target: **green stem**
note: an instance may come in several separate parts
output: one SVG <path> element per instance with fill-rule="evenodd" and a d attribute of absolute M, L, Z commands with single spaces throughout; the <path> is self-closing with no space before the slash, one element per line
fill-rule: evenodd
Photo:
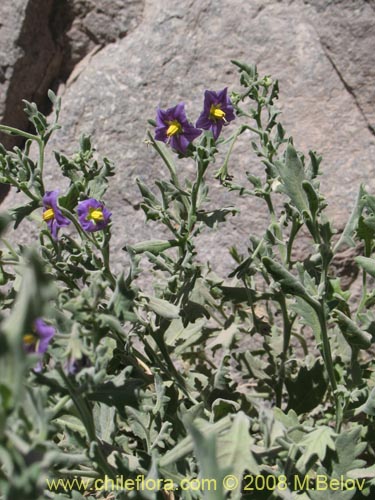
<path fill-rule="evenodd" d="M 360 314 L 365 306 L 365 305 L 367 298 L 367 273 L 364 268 L 363 270 L 362 268 L 362 287 L 361 298 L 357 311 L 356 316 L 357 320 L 359 315 Z M 371 245 L 372 244 L 367 241 L 365 241 L 364 256 L 366 257 L 370 257 L 372 249 L 371 250 Z"/>
<path fill-rule="evenodd" d="M 282 293 L 277 298 L 279 303 L 282 314 L 283 320 L 283 350 L 281 356 L 280 355 L 281 360 L 278 377 L 278 381 L 276 385 L 276 406 L 281 408 L 282 398 L 282 392 L 284 383 L 285 375 L 285 364 L 287 357 L 287 352 L 289 347 L 291 335 L 291 331 L 293 323 L 290 319 L 288 314 L 285 297 Z"/>
<path fill-rule="evenodd" d="M 341 403 L 341 399 L 337 393 L 337 385 L 331 351 L 327 328 L 323 301 L 322 301 L 319 308 L 315 309 L 318 316 L 319 321 L 321 329 L 322 346 L 322 350 L 323 358 L 325 364 L 333 394 L 335 400 L 336 412 L 336 431 L 339 432 L 341 426 L 343 415 L 343 408 Z"/>
<path fill-rule="evenodd" d="M 62 397 L 57 404 L 53 407 L 51 411 L 52 415 L 56 415 L 59 411 L 65 407 L 65 406 L 71 399 L 70 395 L 65 395 L 67 396 Z M 51 416 L 51 419 L 55 417 Z"/>
<path fill-rule="evenodd" d="M 147 135 L 152 145 L 159 155 L 162 158 L 170 173 L 172 181 L 177 188 L 182 191 L 178 178 L 175 167 L 172 161 L 168 157 L 158 143 L 153 137 L 149 130 Z M 186 199 L 182 195 L 181 200 L 185 208 L 187 213 L 189 209 Z"/>
<path fill-rule="evenodd" d="M 43 179 L 44 159 L 44 151 L 45 145 L 43 141 L 38 138 L 39 154 L 39 159 L 38 163 L 40 175 L 41 194 L 44 195 L 45 192 Z"/>
<path fill-rule="evenodd" d="M 362 286 L 361 299 L 359 304 L 358 307 L 356 315 L 357 319 L 359 315 L 362 311 L 365 305 L 367 298 L 367 275 L 366 271 L 362 268 Z"/>
<path fill-rule="evenodd" d="M 40 138 L 38 136 L 28 133 L 16 128 L 0 124 L 0 131 L 1 131 L 9 135 L 16 136 L 18 135 L 27 139 L 34 140 L 38 142 L 40 142 Z"/>
<path fill-rule="evenodd" d="M 99 478 L 101 477 L 100 473 L 91 470 L 71 469 L 62 469 L 58 471 L 59 476 L 65 476 L 72 477 L 76 476 L 81 477 L 85 477 L 94 479 Z"/>
<path fill-rule="evenodd" d="M 291 257 L 294 240 L 299 230 L 302 226 L 300 222 L 293 218 L 291 231 L 288 240 L 287 245 L 286 256 L 286 260 L 288 265 L 288 269 L 291 269 L 292 265 L 291 261 Z"/>
<path fill-rule="evenodd" d="M 230 145 L 226 155 L 222 166 L 215 174 L 215 178 L 218 178 L 223 181 L 227 180 L 228 174 L 228 166 L 229 160 L 233 150 L 233 148 L 238 138 L 245 130 L 249 130 L 261 136 L 262 132 L 261 130 L 252 127 L 247 125 L 243 125 L 227 140 L 224 142 L 226 143 L 230 141 Z"/>
<path fill-rule="evenodd" d="M 283 241 L 283 235 L 280 229 L 274 209 L 270 193 L 265 192 L 267 193 L 264 193 L 263 197 L 267 204 L 271 219 L 271 222 L 274 226 L 276 234 L 277 239 L 281 241 Z M 284 245 L 282 243 L 278 243 L 278 248 L 283 262 L 287 263 L 287 252 Z"/>
<path fill-rule="evenodd" d="M 195 224 L 197 217 L 197 203 L 198 193 L 203 179 L 204 173 L 206 169 L 204 165 L 200 162 L 198 162 L 198 168 L 196 180 L 192 188 L 191 201 L 190 207 L 188 212 L 187 231 L 187 236 L 190 234 Z"/>

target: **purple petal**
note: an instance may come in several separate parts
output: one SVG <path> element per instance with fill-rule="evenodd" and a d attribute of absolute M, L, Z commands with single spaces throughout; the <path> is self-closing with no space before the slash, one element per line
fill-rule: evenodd
<path fill-rule="evenodd" d="M 223 122 L 221 121 L 216 121 L 218 122 L 214 122 L 211 124 L 211 128 L 214 139 L 216 141 L 220 134 L 223 126 Z"/>
<path fill-rule="evenodd" d="M 155 129 L 155 139 L 159 141 L 166 142 L 167 138 L 168 140 L 167 133 L 167 126 L 163 126 L 165 125 L 162 126 Z"/>
<path fill-rule="evenodd" d="M 206 130 L 208 130 L 210 127 L 212 122 L 208 119 L 209 111 L 207 114 L 204 110 L 199 117 L 196 123 L 196 127 L 199 128 Z"/>
<path fill-rule="evenodd" d="M 68 226 L 70 224 L 70 220 L 65 217 L 62 213 L 57 203 L 58 199 L 59 190 L 47 191 L 43 197 L 43 205 L 45 210 L 52 209 L 54 214 L 53 218 L 51 220 L 47 221 L 47 225 L 54 239 L 57 239 L 57 232 L 60 227 Z"/>
<path fill-rule="evenodd" d="M 196 128 L 191 125 L 188 126 L 190 127 L 186 127 L 183 131 L 182 135 L 191 142 L 200 135 L 201 135 L 202 131 L 197 128 Z"/>
<path fill-rule="evenodd" d="M 38 353 L 41 354 L 45 353 L 51 340 L 55 334 L 55 330 L 53 326 L 46 324 L 41 318 L 37 318 L 34 323 L 35 332 L 39 339 L 37 350 Z"/>
<path fill-rule="evenodd" d="M 188 146 L 191 142 L 182 134 L 177 134 L 173 136 L 172 135 L 170 142 L 171 147 L 177 151 L 183 154 L 185 154 Z"/>

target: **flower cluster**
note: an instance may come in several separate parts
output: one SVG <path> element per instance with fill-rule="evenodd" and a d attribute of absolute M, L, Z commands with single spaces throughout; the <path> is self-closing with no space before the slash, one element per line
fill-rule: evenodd
<path fill-rule="evenodd" d="M 93 198 L 91 198 L 86 200 L 79 202 L 77 209 L 78 218 L 82 229 L 88 232 L 95 232 L 103 229 L 109 224 L 112 213 L 105 207 L 103 203 Z M 47 224 L 50 231 L 54 239 L 57 239 L 57 233 L 59 228 L 66 226 L 70 224 L 70 220 L 64 216 L 58 205 L 58 198 L 59 190 L 45 192 L 46 193 L 43 198 L 43 205 L 44 209 L 42 217 Z"/>
<path fill-rule="evenodd" d="M 197 121 L 195 126 L 188 121 L 185 111 L 185 104 L 182 102 L 173 107 L 166 110 L 158 109 L 156 119 L 155 139 L 167 143 L 175 150 L 180 153 L 185 154 L 190 143 L 202 133 L 202 130 L 210 130 L 216 142 L 221 132 L 222 128 L 235 118 L 233 106 L 227 94 L 227 88 L 218 92 L 205 90 L 203 110 Z"/>

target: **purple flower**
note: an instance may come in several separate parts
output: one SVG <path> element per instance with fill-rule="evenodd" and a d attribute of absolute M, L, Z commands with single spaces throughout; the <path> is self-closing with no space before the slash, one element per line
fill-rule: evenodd
<path fill-rule="evenodd" d="M 33 328 L 31 333 L 25 334 L 23 337 L 23 341 L 26 352 L 31 353 L 44 354 L 47 350 L 48 347 L 51 340 L 55 334 L 55 330 L 52 326 L 45 323 L 41 318 L 37 318 L 34 322 Z M 41 371 L 42 365 L 40 361 L 34 371 Z"/>
<path fill-rule="evenodd" d="M 156 122 L 155 139 L 169 144 L 175 150 L 185 155 L 188 146 L 195 138 L 199 136 L 202 132 L 189 123 L 186 116 L 184 106 L 186 105 L 182 102 L 173 107 L 166 110 L 157 109 L 157 113 Z"/>
<path fill-rule="evenodd" d="M 80 224 L 84 230 L 89 232 L 93 232 L 104 229 L 110 221 L 111 213 L 103 206 L 105 205 L 95 199 L 91 198 L 86 200 L 79 202 L 77 209 Z"/>
<path fill-rule="evenodd" d="M 68 226 L 70 223 L 69 219 L 65 218 L 57 204 L 57 200 L 59 191 L 47 191 L 43 197 L 43 207 L 44 205 L 43 219 L 47 224 L 53 238 L 56 239 L 58 230 L 61 227 Z"/>
<path fill-rule="evenodd" d="M 69 374 L 74 375 L 81 371 L 84 368 L 90 367 L 91 363 L 89 359 L 86 355 L 82 354 L 80 358 L 75 358 L 72 356 L 70 356 L 66 364 L 66 367 Z"/>
<path fill-rule="evenodd" d="M 206 90 L 204 97 L 204 109 L 196 123 L 196 127 L 206 130 L 211 130 L 214 138 L 216 141 L 221 132 L 223 125 L 227 125 L 231 121 L 235 119 L 233 107 L 229 97 L 227 95 L 227 88 L 225 88 L 218 92 Z"/>

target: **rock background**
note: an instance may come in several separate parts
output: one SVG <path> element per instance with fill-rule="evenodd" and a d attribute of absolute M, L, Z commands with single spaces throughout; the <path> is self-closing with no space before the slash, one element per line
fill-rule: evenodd
<path fill-rule="evenodd" d="M 51 149 L 61 149 L 67 154 L 73 154 L 81 133 L 90 133 L 100 154 L 109 156 L 117 164 L 117 176 L 113 178 L 107 198 L 116 229 L 113 240 L 114 254 L 118 263 L 122 262 L 121 246 L 153 236 L 160 236 L 158 229 L 144 224 L 143 214 L 137 209 L 140 199 L 135 183 L 137 175 L 150 184 L 161 175 L 161 163 L 144 143 L 147 118 L 154 118 L 156 106 L 169 107 L 182 100 L 186 102 L 189 115 L 194 122 L 201 109 L 204 89 L 238 88 L 237 72 L 229 60 L 235 59 L 258 64 L 259 72 L 279 79 L 283 125 L 294 138 L 296 147 L 307 153 L 311 148 L 323 155 L 322 191 L 326 195 L 337 229 L 342 228 L 349 214 L 361 181 L 375 192 L 374 164 L 375 152 L 375 0 L 169 0 L 132 0 L 3 0 L 0 9 L 0 116 L 1 122 L 26 127 L 20 112 L 22 98 L 36 101 L 44 108 L 46 88 L 53 87 L 63 97 L 62 128 L 51 142 Z M 222 271 L 231 264 L 224 248 L 236 241 L 243 250 L 250 233 L 262 231 L 267 224 L 265 208 L 260 200 L 229 196 L 212 177 L 211 207 L 234 204 L 241 209 L 241 214 L 228 222 L 225 231 L 207 233 L 201 240 L 201 259 L 212 259 Z M 259 174 L 261 170 L 249 146 L 250 135 L 244 135 L 237 145 L 231 164 L 233 173 L 240 177 L 246 169 Z M 51 152 L 48 163 L 48 187 L 53 190 L 61 181 Z M 17 194 L 11 193 L 2 205 L 8 207 L 18 203 Z M 192 173 L 193 165 L 183 160 L 180 168 Z"/>

